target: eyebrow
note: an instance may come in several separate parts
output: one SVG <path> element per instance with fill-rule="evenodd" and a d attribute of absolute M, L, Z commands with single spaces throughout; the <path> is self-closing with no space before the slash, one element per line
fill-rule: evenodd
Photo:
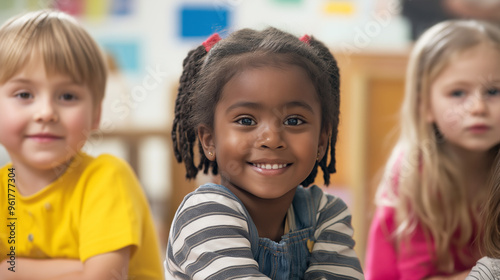
<path fill-rule="evenodd" d="M 33 84 L 33 81 L 29 79 L 23 78 L 16 78 L 11 80 L 8 82 L 15 83 L 32 84 Z M 66 86 L 79 85 L 79 84 L 70 80 L 65 80 L 67 81 L 63 81 L 57 84 L 60 86 Z"/>
<path fill-rule="evenodd" d="M 235 103 L 227 108 L 227 112 L 229 112 L 238 108 L 260 109 L 264 108 L 263 107 L 260 103 L 244 101 L 243 101 Z M 314 113 L 314 111 L 312 107 L 308 104 L 304 102 L 300 101 L 290 101 L 292 102 L 288 102 L 283 106 L 286 107 L 299 107 L 311 112 Z"/>
<path fill-rule="evenodd" d="M 23 83 L 28 84 L 33 83 L 28 79 L 20 78 L 16 78 L 11 80 L 8 82 L 19 83 Z"/>

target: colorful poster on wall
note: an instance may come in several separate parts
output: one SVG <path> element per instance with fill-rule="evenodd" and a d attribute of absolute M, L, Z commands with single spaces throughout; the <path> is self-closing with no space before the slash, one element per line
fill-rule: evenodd
<path fill-rule="evenodd" d="M 227 33 L 230 26 L 232 13 L 228 7 L 220 5 L 185 5 L 180 7 L 178 16 L 179 18 L 179 36 L 182 38 L 187 38 L 206 37 L 216 32 L 223 34 Z"/>
<path fill-rule="evenodd" d="M 272 0 L 272 2 L 283 4 L 299 4 L 303 2 L 303 0 Z"/>
<path fill-rule="evenodd" d="M 54 8 L 77 17 L 82 16 L 95 20 L 104 19 L 110 15 L 115 16 L 125 16 L 133 14 L 133 8 L 134 0 L 66 0 L 62 1 L 54 0 L 28 0 L 37 2 L 42 1 L 53 2 Z M 0 0 L 0 2 L 7 0 Z"/>

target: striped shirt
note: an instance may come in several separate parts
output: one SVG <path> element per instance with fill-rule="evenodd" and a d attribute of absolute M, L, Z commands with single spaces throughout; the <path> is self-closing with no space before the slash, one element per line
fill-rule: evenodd
<path fill-rule="evenodd" d="M 291 232 L 284 235 L 282 240 L 278 243 L 265 238 L 259 238 L 257 230 L 249 214 L 240 200 L 225 187 L 213 184 L 206 184 L 186 196 L 176 212 L 170 232 L 165 263 L 166 279 L 364 279 L 359 261 L 353 249 L 354 243 L 352 237 L 351 216 L 344 202 L 340 199 L 322 192 L 320 188 L 314 186 L 307 188 L 298 187 L 292 204 L 287 215 L 287 222 Z M 286 244 L 294 233 L 303 234 L 303 245 Z M 276 252 L 268 252 L 269 247 L 277 248 Z M 291 252 L 279 254 L 287 250 Z"/>
<path fill-rule="evenodd" d="M 495 259 L 484 257 L 478 261 L 476 265 L 472 269 L 470 273 L 466 278 L 466 280 L 500 280 L 500 259 Z"/>

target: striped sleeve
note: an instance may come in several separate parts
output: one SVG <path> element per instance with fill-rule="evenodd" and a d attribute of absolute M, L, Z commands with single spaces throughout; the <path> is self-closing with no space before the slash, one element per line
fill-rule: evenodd
<path fill-rule="evenodd" d="M 353 231 L 351 224 L 351 215 L 345 203 L 340 199 L 330 195 L 322 194 L 319 203 L 317 218 L 317 223 L 315 233 L 315 241 L 311 255 L 311 260 L 310 265 L 305 274 L 305 279 L 364 279 L 362 269 L 358 258 L 353 250 L 355 243 L 352 237 Z"/>
<path fill-rule="evenodd" d="M 258 265 L 254 259 L 251 247 L 247 218 L 241 204 L 225 192 L 212 189 L 206 190 L 197 190 L 186 197 L 176 213 L 170 232 L 167 250 L 167 257 L 165 262 L 167 279 L 269 279 L 263 274 L 259 272 Z"/>
<path fill-rule="evenodd" d="M 466 280 L 491 280 L 500 279 L 500 259 L 493 259 L 484 257 L 477 262 L 476 266 L 474 266 L 469 274 L 466 278 Z"/>

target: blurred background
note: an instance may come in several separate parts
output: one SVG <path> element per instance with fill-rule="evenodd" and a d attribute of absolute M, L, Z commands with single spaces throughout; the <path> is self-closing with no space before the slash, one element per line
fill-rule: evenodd
<path fill-rule="evenodd" d="M 103 110 L 101 129 L 94 134 L 84 149 L 91 155 L 110 153 L 127 160 L 135 170 L 149 199 L 155 218 L 163 251 L 167 240 L 170 222 L 182 198 L 200 184 L 214 178 L 202 177 L 194 181 L 186 181 L 184 167 L 176 163 L 172 153 L 170 131 L 177 85 L 182 69 L 182 61 L 190 49 L 196 47 L 214 32 L 219 32 L 223 37 L 234 30 L 247 27 L 261 29 L 271 25 L 297 35 L 311 34 L 326 43 L 339 61 L 341 72 L 341 120 L 337 150 L 337 174 L 333 175 L 331 185 L 325 190 L 343 198 L 351 208 L 355 230 L 356 250 L 363 263 L 367 232 L 374 206 L 373 197 L 385 161 L 397 135 L 398 113 L 404 90 L 404 76 L 408 53 L 415 37 L 433 23 L 457 15 L 442 7 L 446 1 L 417 0 L 401 2 L 394 0 L 206 0 L 0 0 L 0 22 L 21 12 L 46 8 L 54 8 L 72 14 L 82 23 L 105 51 L 110 69 L 110 74 Z M 0 145 L 0 165 L 9 161 L 7 153 Z M 317 185 L 322 185 L 322 176 L 318 175 Z"/>

